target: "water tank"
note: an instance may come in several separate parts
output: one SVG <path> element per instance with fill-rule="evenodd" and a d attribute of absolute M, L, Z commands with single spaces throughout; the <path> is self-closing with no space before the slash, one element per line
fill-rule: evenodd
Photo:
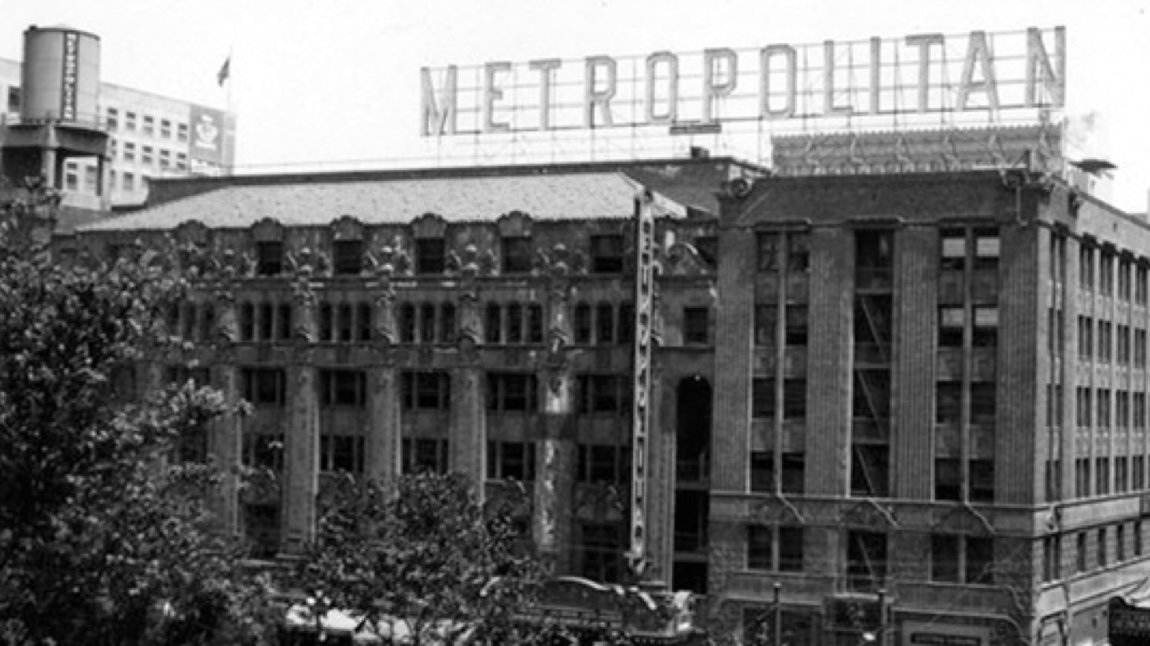
<path fill-rule="evenodd" d="M 22 87 L 21 120 L 27 122 L 54 120 L 98 127 L 98 113 L 97 106 L 100 77 L 100 39 L 93 34 L 64 27 L 40 28 L 32 25 L 24 33 L 24 52 L 21 83 Z"/>

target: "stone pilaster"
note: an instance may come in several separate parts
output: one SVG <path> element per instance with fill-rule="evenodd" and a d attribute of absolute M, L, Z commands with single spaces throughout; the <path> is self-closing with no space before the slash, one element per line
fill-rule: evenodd
<path fill-rule="evenodd" d="M 482 495 L 486 461 L 486 413 L 483 369 L 474 363 L 451 371 L 451 393 L 449 451 L 449 466 L 451 471 L 461 473 L 476 485 L 476 491 Z"/>
<path fill-rule="evenodd" d="M 287 403 L 289 407 L 288 427 L 285 439 L 286 463 L 283 510 L 285 543 L 282 548 L 289 552 L 298 552 L 309 542 L 314 539 L 316 518 L 316 497 L 318 493 L 319 449 L 319 413 L 317 391 L 317 369 L 304 360 L 289 366 L 287 377 Z"/>
<path fill-rule="evenodd" d="M 546 367 L 543 374 L 544 384 L 543 392 L 542 435 L 537 445 L 536 462 L 539 466 L 536 480 L 533 523 L 535 544 L 545 561 L 553 567 L 555 573 L 566 573 L 571 565 L 567 562 L 570 552 L 563 547 L 571 544 L 571 514 L 577 456 L 576 445 L 571 431 L 574 381 L 570 368 L 560 355 L 553 364 Z"/>
<path fill-rule="evenodd" d="M 365 475 L 369 478 L 379 481 L 389 480 L 400 474 L 401 426 L 399 391 L 399 373 L 394 366 L 375 366 L 368 371 L 368 409 L 369 419 L 366 446 Z"/>
<path fill-rule="evenodd" d="M 239 497 L 239 477 L 237 471 L 241 464 L 243 432 L 242 417 L 236 413 L 221 416 L 213 421 L 210 428 L 210 443 L 212 458 L 223 475 L 219 484 L 213 510 L 217 517 L 220 528 L 227 535 L 237 535 L 240 530 Z M 227 405 L 231 407 L 237 405 L 241 397 L 238 370 L 235 366 L 229 363 L 217 363 L 212 368 L 212 385 L 221 392 Z"/>
<path fill-rule="evenodd" d="M 319 416 L 317 374 L 308 349 L 299 349 L 288 368 L 285 389 L 288 420 L 285 436 L 285 477 L 282 489 L 284 498 L 281 513 L 284 541 L 281 549 L 291 552 L 298 552 L 315 537 L 316 497 L 318 492 L 319 450 Z M 316 319 L 317 299 L 309 283 L 305 279 L 296 283 L 294 296 L 299 314 L 294 333 L 298 341 L 312 344 L 316 338 Z"/>

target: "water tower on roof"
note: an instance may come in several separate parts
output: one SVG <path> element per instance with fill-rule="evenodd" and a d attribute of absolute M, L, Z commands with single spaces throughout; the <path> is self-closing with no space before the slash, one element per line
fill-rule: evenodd
<path fill-rule="evenodd" d="M 82 209 L 107 210 L 110 204 L 106 179 L 108 162 L 108 135 L 99 117 L 98 100 L 100 81 L 100 38 L 94 34 L 65 27 L 39 27 L 32 25 L 24 33 L 24 52 L 21 77 L 22 97 L 19 118 L 5 124 L 0 151 L 0 173 L 17 184 L 27 177 L 43 176 L 50 186 L 61 189 L 64 164 L 71 158 L 91 157 L 97 160 L 96 192 L 94 196 L 65 194 L 65 203 Z"/>

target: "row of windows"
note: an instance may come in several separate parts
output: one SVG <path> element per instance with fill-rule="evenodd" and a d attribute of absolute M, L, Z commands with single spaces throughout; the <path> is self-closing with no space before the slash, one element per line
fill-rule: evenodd
<path fill-rule="evenodd" d="M 158 119 L 158 131 L 157 127 L 157 119 L 151 115 L 138 115 L 136 111 L 127 110 L 123 111 L 123 130 L 131 132 L 139 132 L 146 136 L 153 137 L 157 136 L 163 139 L 173 139 L 173 134 L 176 141 L 185 143 L 189 141 L 189 125 L 183 122 L 179 122 L 164 118 Z M 121 124 L 120 120 L 121 112 L 119 108 L 107 106 L 105 123 L 108 130 L 114 132 L 120 130 Z"/>
<path fill-rule="evenodd" d="M 188 167 L 188 157 L 187 153 L 145 145 L 138 146 L 135 142 L 126 141 L 121 144 L 113 137 L 109 142 L 109 156 L 114 160 L 117 156 L 124 161 L 134 165 L 154 168 L 158 167 L 161 170 L 171 170 L 186 171 Z"/>
<path fill-rule="evenodd" d="M 1126 523 L 1121 523 L 1075 532 L 1074 573 L 1085 573 L 1089 571 L 1123 563 L 1129 560 L 1143 558 L 1143 520 L 1137 520 Z M 1055 581 L 1063 578 L 1067 573 L 1063 571 L 1062 554 L 1062 534 L 1043 537 L 1043 581 Z"/>
<path fill-rule="evenodd" d="M 1146 393 L 1101 388 L 1077 387 L 1076 392 L 1076 426 L 1084 428 L 1093 426 L 1101 428 L 1128 428 L 1145 429 L 1147 425 L 1147 402 Z M 1061 387 L 1055 386 L 1051 389 L 1054 395 L 1054 405 L 1048 408 L 1048 416 L 1053 410 L 1055 418 L 1048 421 L 1061 423 Z"/>
<path fill-rule="evenodd" d="M 1132 358 L 1135 367 L 1144 368 L 1147 364 L 1147 331 L 1121 324 L 1115 325 L 1111 321 L 1100 320 L 1096 322 L 1093 318 L 1079 315 L 1077 343 L 1079 359 L 1085 361 L 1095 358 L 1101 363 L 1109 363 L 1113 358 L 1119 365 L 1130 365 Z"/>
<path fill-rule="evenodd" d="M 620 274 L 624 268 L 624 235 L 592 235 L 589 240 L 590 268 L 591 273 L 610 274 Z M 445 239 L 440 238 L 419 238 L 414 240 L 414 269 L 416 274 L 443 274 L 447 269 L 448 252 Z M 534 252 L 531 237 L 508 237 L 501 240 L 501 273 L 528 273 L 534 268 Z M 357 239 L 334 240 L 331 244 L 332 270 L 335 275 L 358 275 L 364 270 L 365 250 L 364 241 Z M 282 241 L 258 241 L 256 245 L 256 273 L 263 276 L 276 276 L 284 271 L 284 246 Z"/>
<path fill-rule="evenodd" d="M 940 267 L 941 271 L 992 270 L 997 269 L 1000 253 L 1000 241 L 997 229 L 943 229 L 940 233 Z M 803 232 L 770 232 L 757 235 L 757 267 L 759 272 L 774 272 L 801 273 L 809 270 L 810 256 L 810 235 Z M 868 236 L 868 232 L 858 232 L 866 253 L 863 257 L 864 267 L 872 271 L 878 269 L 889 270 L 893 256 L 889 237 L 878 234 Z"/>
<path fill-rule="evenodd" d="M 1136 264 L 1129 259 L 1121 258 L 1116 264 L 1114 254 L 1104 250 L 1099 253 L 1093 247 L 1083 245 L 1079 252 L 1079 287 L 1086 291 L 1095 291 L 1104 296 L 1116 296 L 1120 301 L 1131 302 L 1143 306 L 1147 304 L 1150 293 L 1148 286 L 1148 267 L 1142 264 Z M 1062 279 L 1062 267 L 1056 262 L 1052 268 L 1052 274 L 1056 283 Z M 1094 262 L 1097 254 L 1099 263 Z"/>
<path fill-rule="evenodd" d="M 930 541 L 929 579 L 936 582 L 987 585 L 994 585 L 994 538 L 951 534 L 931 534 Z M 804 530 L 800 527 L 765 525 L 748 525 L 746 536 L 746 566 L 748 570 L 771 572 L 802 572 L 804 568 Z M 868 532 L 850 532 L 848 539 L 848 572 L 855 578 L 881 583 L 885 577 L 887 560 L 885 535 Z"/>
<path fill-rule="evenodd" d="M 1075 496 L 1081 498 L 1085 497 L 1110 495 L 1112 484 L 1114 494 L 1122 494 L 1131 491 L 1141 491 L 1147 489 L 1145 456 L 1100 456 L 1093 459 L 1086 457 L 1075 459 Z M 1054 468 L 1056 477 L 1059 464 L 1054 464 Z M 1111 468 L 1113 464 L 1113 481 L 1111 477 Z"/>

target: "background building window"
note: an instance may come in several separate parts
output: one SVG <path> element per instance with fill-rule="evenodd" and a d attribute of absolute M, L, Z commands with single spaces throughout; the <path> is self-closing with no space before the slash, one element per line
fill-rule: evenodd
<path fill-rule="evenodd" d="M 335 275 L 358 275 L 362 268 L 363 246 L 361 240 L 335 240 L 333 244 L 333 267 Z"/>
<path fill-rule="evenodd" d="M 435 410 L 444 411 L 449 410 L 451 394 L 450 374 L 444 371 L 423 371 L 413 372 L 409 371 L 402 373 L 401 381 L 401 405 L 408 410 Z"/>
<path fill-rule="evenodd" d="M 683 339 L 685 344 L 708 344 L 710 341 L 709 328 L 709 308 L 705 307 L 686 307 L 683 311 Z"/>
<path fill-rule="evenodd" d="M 531 271 L 533 263 L 532 258 L 533 248 L 531 238 L 525 237 L 506 237 L 501 240 L 502 252 L 502 273 L 526 273 Z"/>
<path fill-rule="evenodd" d="M 420 274 L 443 274 L 446 266 L 445 259 L 445 241 L 441 238 L 424 238 L 416 240 L 416 272 Z"/>
<path fill-rule="evenodd" d="M 273 275 L 277 275 L 282 272 L 283 250 L 283 246 L 281 241 L 262 241 L 257 243 L 257 274 L 266 276 Z"/>
<path fill-rule="evenodd" d="M 269 405 L 282 406 L 285 401 L 285 377 L 283 369 L 269 368 L 246 368 L 241 370 L 241 378 L 243 385 L 244 398 L 249 402 L 255 405 Z"/>
<path fill-rule="evenodd" d="M 366 400 L 366 375 L 363 371 L 347 370 L 320 370 L 320 406 L 343 406 L 364 407 Z"/>
<path fill-rule="evenodd" d="M 617 235 L 592 235 L 590 239 L 591 271 L 595 273 L 621 273 L 624 268 L 624 236 Z"/>
<path fill-rule="evenodd" d="M 493 412 L 536 412 L 538 405 L 538 387 L 536 375 L 521 373 L 488 373 L 487 378 L 488 389 L 487 410 Z"/>
<path fill-rule="evenodd" d="M 535 448 L 532 442 L 507 442 L 489 441 L 487 449 L 487 478 L 493 480 L 508 479 L 520 481 L 533 481 L 535 477 Z"/>
<path fill-rule="evenodd" d="M 448 439 L 420 438 L 403 438 L 401 445 L 401 467 L 404 474 L 412 474 L 426 472 L 444 474 L 448 473 L 449 451 Z"/>
<path fill-rule="evenodd" d="M 362 473 L 364 469 L 365 438 L 361 436 L 320 434 L 320 471 L 328 472 Z"/>

